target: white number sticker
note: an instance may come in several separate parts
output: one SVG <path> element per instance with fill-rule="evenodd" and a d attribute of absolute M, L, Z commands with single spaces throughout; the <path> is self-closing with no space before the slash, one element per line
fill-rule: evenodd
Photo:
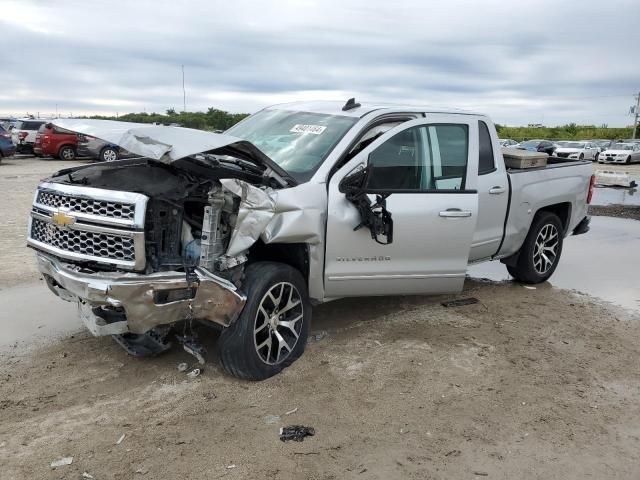
<path fill-rule="evenodd" d="M 326 126 L 315 125 L 295 124 L 290 130 L 290 132 L 295 133 L 308 133 L 318 135 L 322 134 L 326 130 Z"/>

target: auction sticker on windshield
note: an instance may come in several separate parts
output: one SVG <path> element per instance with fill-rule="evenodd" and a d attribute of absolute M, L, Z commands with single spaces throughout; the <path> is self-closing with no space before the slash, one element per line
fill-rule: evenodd
<path fill-rule="evenodd" d="M 295 124 L 290 130 L 290 132 L 295 133 L 309 133 L 318 135 L 323 133 L 327 127 L 325 126 L 316 125 L 300 124 Z"/>

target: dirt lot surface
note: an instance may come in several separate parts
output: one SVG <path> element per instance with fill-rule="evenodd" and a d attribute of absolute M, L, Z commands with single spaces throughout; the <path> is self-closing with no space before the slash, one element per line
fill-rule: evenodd
<path fill-rule="evenodd" d="M 178 349 L 154 359 L 132 359 L 108 338 L 94 338 L 83 332 L 32 351 L 9 350 L 0 353 L 0 479 L 82 479 L 84 472 L 96 479 L 167 478 L 375 479 L 526 478 L 563 479 L 640 478 L 640 316 L 585 296 L 541 285 L 532 290 L 512 282 L 497 283 L 468 280 L 462 297 L 476 296 L 480 303 L 447 309 L 439 303 L 446 298 L 408 297 L 339 300 L 314 309 L 313 338 L 304 356 L 282 374 L 261 383 L 242 382 L 222 374 L 216 363 L 215 334 L 210 334 L 208 363 L 203 374 L 190 380 L 175 367 L 193 358 Z M 27 213 L 37 179 L 63 163 L 16 159 L 0 166 L 0 186 L 7 197 L 0 213 L 0 234 L 5 242 L 0 258 L 2 287 L 37 280 L 30 253 L 23 248 Z M 301 443 L 279 441 L 279 427 L 298 424 L 315 427 L 316 434 Z M 63 457 L 74 457 L 70 465 L 52 468 L 50 463 Z"/>
<path fill-rule="evenodd" d="M 98 479 L 163 478 L 385 479 L 394 478 L 530 478 L 563 479 L 640 478 L 640 319 L 553 288 L 530 290 L 513 283 L 496 284 L 468 281 L 466 294 L 479 298 L 480 304 L 447 309 L 432 298 L 391 298 L 343 300 L 317 308 L 313 331 L 326 331 L 329 335 L 310 344 L 304 356 L 281 375 L 260 383 L 247 383 L 224 376 L 216 366 L 214 351 L 203 375 L 190 381 L 175 366 L 191 358 L 179 350 L 154 359 L 137 360 L 129 357 L 108 338 L 89 338 L 85 333 L 29 355 L 5 354 L 0 360 L 0 461 L 3 479 L 80 478 L 84 471 Z M 295 423 L 314 427 L 317 434 L 301 443 L 282 443 L 278 438 L 279 427 Z M 71 465 L 52 469 L 49 463 L 62 457 L 74 457 Z"/>

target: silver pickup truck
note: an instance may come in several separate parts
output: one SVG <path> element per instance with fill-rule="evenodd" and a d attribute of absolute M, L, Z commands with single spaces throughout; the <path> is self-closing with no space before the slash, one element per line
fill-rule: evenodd
<path fill-rule="evenodd" d="M 61 170 L 38 185 L 28 229 L 28 245 L 36 251 L 37 263 L 51 291 L 65 300 L 78 303 L 80 317 L 94 335 L 110 335 L 132 355 L 155 355 L 168 349 L 174 337 L 199 358 L 203 351 L 192 326 L 196 321 L 221 328 L 217 350 L 226 372 L 245 379 L 267 379 L 295 361 L 304 352 L 311 321 L 312 305 L 348 296 L 438 294 L 460 292 L 468 263 L 499 259 L 519 282 L 538 283 L 550 278 L 559 261 L 565 236 L 588 231 L 587 205 L 592 187 L 590 162 L 549 159 L 549 164 L 537 168 L 507 169 L 493 123 L 485 115 L 420 107 L 358 104 L 352 99 L 344 105 L 333 102 L 294 103 L 270 107 L 252 115 L 223 134 L 181 128 L 92 120 L 57 120 L 60 127 L 97 137 L 137 154 L 141 157 Z"/>

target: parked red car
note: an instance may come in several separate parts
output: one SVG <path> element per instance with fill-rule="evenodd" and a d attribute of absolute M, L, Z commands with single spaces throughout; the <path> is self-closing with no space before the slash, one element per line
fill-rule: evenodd
<path fill-rule="evenodd" d="M 75 160 L 77 153 L 77 145 L 78 141 L 76 133 L 55 126 L 50 123 L 46 123 L 41 126 L 36 135 L 34 147 L 34 152 L 36 156 L 51 156 L 65 160 Z"/>

